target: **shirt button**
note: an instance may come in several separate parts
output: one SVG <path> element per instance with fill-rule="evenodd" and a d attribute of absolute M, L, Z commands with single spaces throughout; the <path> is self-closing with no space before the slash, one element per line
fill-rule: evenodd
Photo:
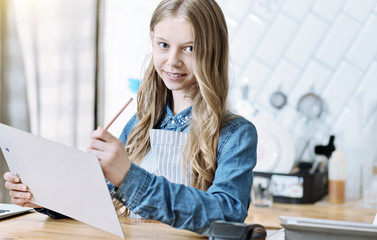
<path fill-rule="evenodd" d="M 175 121 L 173 119 L 171 123 L 174 124 L 175 124 Z"/>

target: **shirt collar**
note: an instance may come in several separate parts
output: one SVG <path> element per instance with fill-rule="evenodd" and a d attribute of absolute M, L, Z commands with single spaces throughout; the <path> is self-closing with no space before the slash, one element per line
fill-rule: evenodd
<path fill-rule="evenodd" d="M 162 121 L 161 120 L 160 128 L 162 129 L 173 130 L 177 129 L 181 130 L 185 128 L 189 125 L 191 118 L 191 112 L 192 106 L 189 107 L 183 110 L 179 113 L 174 116 L 174 115 L 169 105 L 171 104 L 167 104 L 165 112 L 165 114 Z"/>

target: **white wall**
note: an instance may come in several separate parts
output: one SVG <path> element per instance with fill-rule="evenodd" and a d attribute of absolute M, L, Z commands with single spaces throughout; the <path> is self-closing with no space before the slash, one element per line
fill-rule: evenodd
<path fill-rule="evenodd" d="M 377 25 L 377 0 L 253 0 L 222 0 L 218 1 L 226 16 L 230 35 L 231 60 L 233 73 L 229 100 L 231 108 L 236 109 L 241 99 L 240 87 L 249 86 L 247 100 L 252 108 L 280 122 L 297 139 L 300 134 L 297 130 L 297 120 L 301 115 L 295 110 L 300 97 L 311 91 L 319 95 L 325 103 L 325 109 L 319 120 L 319 125 L 316 129 L 316 143 L 327 143 L 328 135 L 334 133 L 338 135 L 350 128 L 349 115 L 351 106 L 362 92 L 365 108 L 363 121 L 365 130 L 374 129 L 373 133 L 369 131 L 370 136 L 377 135 L 376 128 L 372 126 L 372 111 L 376 116 L 377 96 Z M 153 10 L 159 1 L 155 0 L 125 1 L 107 1 L 106 72 L 107 93 L 106 98 L 106 120 L 110 119 L 131 95 L 127 83 L 128 78 L 140 77 L 144 56 L 151 50 L 148 33 L 149 21 Z M 288 104 L 280 111 L 272 107 L 269 101 L 271 94 L 279 89 L 288 95 Z M 124 118 L 111 130 L 118 135 L 125 121 L 135 110 L 127 109 Z"/>

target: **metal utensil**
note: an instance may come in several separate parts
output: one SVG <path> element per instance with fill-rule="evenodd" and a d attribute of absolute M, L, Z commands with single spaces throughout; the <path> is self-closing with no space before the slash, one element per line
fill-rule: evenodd
<path fill-rule="evenodd" d="M 297 107 L 298 112 L 302 113 L 302 114 L 310 119 L 314 119 L 318 118 L 322 115 L 324 107 L 324 103 L 321 97 L 316 94 L 312 92 L 309 92 L 301 97 L 298 102 Z"/>
<path fill-rule="evenodd" d="M 279 110 L 283 108 L 287 103 L 287 95 L 282 92 L 281 90 L 277 90 L 277 91 L 273 93 L 270 97 L 270 102 L 272 106 Z"/>

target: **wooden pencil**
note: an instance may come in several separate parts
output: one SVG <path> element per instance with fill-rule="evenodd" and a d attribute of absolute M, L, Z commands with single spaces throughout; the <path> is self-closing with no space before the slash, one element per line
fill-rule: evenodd
<path fill-rule="evenodd" d="M 133 99 L 134 98 L 130 98 L 127 102 L 118 113 L 107 125 L 105 128 L 105 130 L 109 130 L 108 129 L 119 116 L 130 103 Z"/>

